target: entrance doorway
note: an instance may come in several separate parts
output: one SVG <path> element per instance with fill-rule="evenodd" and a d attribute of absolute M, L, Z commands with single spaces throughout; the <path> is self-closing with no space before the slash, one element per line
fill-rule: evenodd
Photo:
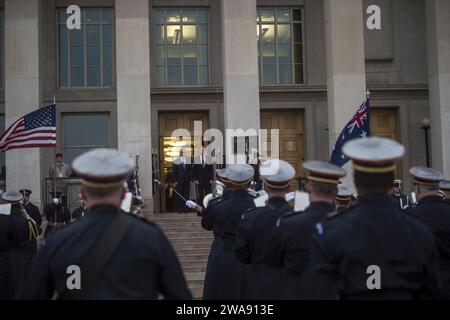
<path fill-rule="evenodd" d="M 194 149 L 199 147 L 193 137 L 194 133 L 194 121 L 202 121 L 202 132 L 208 129 L 208 112 L 161 112 L 159 115 L 159 170 L 161 178 L 161 195 L 160 212 L 175 212 L 175 198 L 177 195 L 171 190 L 172 182 L 172 171 L 173 161 L 178 158 L 181 149 L 186 150 L 186 156 L 194 155 Z M 186 138 L 172 137 L 171 135 L 173 131 L 181 128 L 187 129 L 191 135 L 190 139 Z"/>
<path fill-rule="evenodd" d="M 279 145 L 280 159 L 288 162 L 293 165 L 296 171 L 296 177 L 303 176 L 303 168 L 302 166 L 304 154 L 303 118 L 302 112 L 297 110 L 293 111 L 288 110 L 284 111 L 280 111 L 261 111 L 261 129 L 279 129 Z M 291 186 L 292 189 L 296 188 L 298 182 L 294 181 Z M 268 145 L 270 145 L 270 133 L 268 130 Z M 270 155 L 270 150 L 268 150 L 268 155 Z"/>

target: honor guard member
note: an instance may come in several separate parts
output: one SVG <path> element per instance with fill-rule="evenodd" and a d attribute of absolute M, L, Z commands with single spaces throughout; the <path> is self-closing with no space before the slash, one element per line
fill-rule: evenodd
<path fill-rule="evenodd" d="M 338 190 L 337 194 L 334 199 L 335 206 L 337 211 L 338 211 L 349 208 L 352 204 L 352 198 L 354 194 L 354 189 L 349 186 L 343 184 L 339 184 L 338 186 Z"/>
<path fill-rule="evenodd" d="M 9 255 L 12 273 L 12 279 L 14 296 L 16 296 L 24 284 L 25 278 L 29 265 L 31 259 L 30 255 L 29 246 L 32 240 L 35 242 L 38 235 L 38 231 L 34 222 L 27 213 L 20 203 L 23 199 L 23 197 L 21 193 L 14 191 L 9 191 L 2 194 L 2 199 L 7 203 L 11 204 L 11 208 L 10 217 L 13 230 L 11 242 L 11 248 Z"/>
<path fill-rule="evenodd" d="M 409 198 L 408 196 L 401 193 L 401 185 L 402 181 L 398 179 L 397 179 L 393 181 L 393 188 L 392 186 L 393 191 L 390 195 L 394 201 L 399 207 L 400 208 L 404 210 L 408 208 L 409 206 Z"/>
<path fill-rule="evenodd" d="M 439 190 L 445 201 L 450 204 L 450 180 L 444 180 L 439 183 Z"/>
<path fill-rule="evenodd" d="M 295 170 L 292 165 L 283 160 L 271 159 L 261 163 L 259 170 L 259 176 L 262 178 L 263 188 L 268 194 L 268 202 L 266 206 L 255 208 L 243 213 L 238 231 L 235 253 L 239 260 L 246 264 L 250 264 L 248 279 L 245 290 L 244 299 L 259 299 L 263 300 L 274 299 L 279 299 L 283 285 L 283 275 L 280 269 L 273 268 L 266 263 L 264 254 L 269 241 L 269 236 L 275 227 L 277 220 L 283 215 L 293 209 L 285 199 L 285 194 L 289 192 L 289 186 L 295 175 Z"/>
<path fill-rule="evenodd" d="M 227 166 L 222 176 L 226 186 L 224 195 L 216 200 L 210 202 L 203 214 L 202 219 L 202 227 L 208 231 L 212 230 L 214 234 L 214 240 L 212 244 L 205 276 L 203 299 L 209 300 L 214 299 L 242 299 L 246 275 L 246 266 L 239 261 L 234 253 L 237 229 L 242 213 L 255 206 L 253 201 L 254 197 L 250 195 L 247 189 L 251 183 L 254 172 L 252 167 L 247 164 L 233 164 Z"/>
<path fill-rule="evenodd" d="M 434 294 L 439 285 L 438 264 L 437 255 L 432 235 L 427 226 L 417 219 L 407 214 L 392 203 L 389 194 L 396 168 L 396 163 L 404 154 L 404 147 L 395 141 L 384 138 L 369 137 L 369 138 L 352 140 L 343 146 L 343 154 L 353 161 L 354 181 L 359 197 L 358 204 L 337 214 L 330 214 L 326 221 L 317 224 L 314 231 L 311 249 L 311 262 L 305 294 L 307 298 L 325 299 L 411 299 Z"/>
<path fill-rule="evenodd" d="M 450 206 L 438 193 L 439 187 L 439 183 L 445 179 L 442 173 L 431 168 L 417 166 L 410 168 L 410 174 L 413 176 L 416 195 L 418 203 L 415 207 L 410 209 L 409 212 L 423 221 L 428 225 L 433 232 L 438 253 L 440 266 L 440 271 L 443 288 L 442 293 L 446 299 L 450 299 Z"/>
<path fill-rule="evenodd" d="M 44 238 L 60 229 L 67 224 L 70 223 L 70 213 L 66 206 L 64 205 L 60 199 L 62 194 L 61 192 L 50 192 L 50 194 L 53 198 L 51 203 L 47 204 L 44 208 L 44 213 L 48 222 L 46 228 L 44 232 Z"/>
<path fill-rule="evenodd" d="M 13 226 L 10 216 L 10 211 L 0 212 L 0 300 L 9 300 L 14 298 L 13 286 L 12 281 L 12 270 L 10 262 L 10 252 L 12 248 L 12 239 L 14 239 L 16 229 Z"/>
<path fill-rule="evenodd" d="M 32 191 L 28 189 L 22 189 L 19 191 L 23 197 L 23 202 L 22 206 L 26 211 L 30 218 L 34 220 L 38 235 L 42 234 L 41 224 L 42 226 L 42 217 L 39 208 L 30 201 L 30 196 Z M 33 237 L 30 242 L 28 247 L 30 260 L 29 262 L 30 264 L 32 259 L 36 253 L 37 249 L 37 239 Z"/>
<path fill-rule="evenodd" d="M 328 213 L 335 211 L 334 198 L 337 193 L 337 187 L 340 178 L 346 176 L 346 171 L 332 164 L 320 161 L 307 161 L 302 165 L 307 172 L 307 177 L 306 190 L 309 194 L 310 204 L 303 212 L 292 212 L 287 214 L 277 222 L 277 227 L 269 240 L 266 252 L 267 261 L 274 267 L 283 267 L 286 277 L 284 289 L 282 293 L 282 299 L 300 299 L 304 298 L 302 290 L 303 283 L 309 263 L 310 249 L 312 234 L 316 223 L 325 218 Z"/>
<path fill-rule="evenodd" d="M 156 299 L 160 293 L 167 299 L 190 299 L 191 295 L 188 289 L 179 263 L 171 246 L 161 230 L 154 224 L 122 211 L 120 207 L 127 191 L 124 182 L 135 166 L 135 162 L 126 154 L 113 149 L 94 149 L 76 158 L 72 165 L 73 169 L 81 179 L 81 195 L 87 200 L 88 208 L 85 216 L 48 237 L 38 253 L 29 277 L 29 284 L 21 294 L 22 299 Z M 68 278 L 76 279 L 76 275 L 80 281 L 74 281 Z"/>

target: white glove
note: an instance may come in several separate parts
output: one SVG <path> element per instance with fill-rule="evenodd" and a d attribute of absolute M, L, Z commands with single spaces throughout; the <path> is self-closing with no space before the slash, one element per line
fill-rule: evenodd
<path fill-rule="evenodd" d="M 186 200 L 186 206 L 191 209 L 192 209 L 196 208 L 197 204 L 193 201 L 192 200 L 188 200 L 187 202 Z"/>

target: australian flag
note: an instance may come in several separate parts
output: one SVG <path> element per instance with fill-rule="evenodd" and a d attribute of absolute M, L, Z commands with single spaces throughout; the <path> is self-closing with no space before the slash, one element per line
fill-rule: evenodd
<path fill-rule="evenodd" d="M 350 160 L 342 154 L 342 148 L 345 143 L 351 140 L 359 138 L 364 138 L 370 136 L 370 118 L 369 99 L 368 95 L 366 99 L 360 106 L 352 118 L 346 125 L 337 139 L 331 155 L 330 163 L 334 164 L 341 167 Z"/>

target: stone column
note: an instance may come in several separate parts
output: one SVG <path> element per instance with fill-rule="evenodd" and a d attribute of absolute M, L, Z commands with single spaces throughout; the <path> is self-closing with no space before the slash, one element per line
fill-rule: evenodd
<path fill-rule="evenodd" d="M 5 0 L 5 128 L 24 115 L 37 109 L 41 103 L 41 98 L 39 64 L 40 57 L 39 50 L 40 43 L 39 38 L 39 22 L 40 0 L 25 0 L 21 1 L 11 0 Z M 18 190 L 24 187 L 32 190 L 31 200 L 39 206 L 41 202 L 41 165 L 39 148 L 10 150 L 6 152 L 6 190 Z"/>
<path fill-rule="evenodd" d="M 225 129 L 249 129 L 253 128 L 259 131 L 260 123 L 259 99 L 258 59 L 256 25 L 256 0 L 222 0 L 222 25 L 223 47 L 223 76 L 224 98 L 224 125 Z"/>
<path fill-rule="evenodd" d="M 337 138 L 343 128 L 365 98 L 366 89 L 365 78 L 365 69 L 362 0 L 324 0 L 324 6 L 327 70 L 328 125 L 329 131 L 329 146 L 330 154 Z M 347 178 L 345 183 L 350 183 L 351 179 Z M 346 165 L 346 169 L 350 166 Z"/>
<path fill-rule="evenodd" d="M 151 114 L 150 91 L 150 55 L 149 50 L 150 46 L 149 31 L 149 0 L 116 0 L 115 6 L 116 24 L 116 49 L 117 93 L 118 141 L 119 150 L 139 156 L 139 178 L 143 197 L 146 202 L 146 209 L 151 210 L 153 206 L 152 195 L 151 141 Z"/>
<path fill-rule="evenodd" d="M 450 2 L 447 0 L 425 0 L 426 12 L 427 44 L 429 91 L 430 114 L 431 124 L 431 147 L 432 165 L 435 169 L 443 171 L 447 178 L 450 177 L 450 75 Z"/>

